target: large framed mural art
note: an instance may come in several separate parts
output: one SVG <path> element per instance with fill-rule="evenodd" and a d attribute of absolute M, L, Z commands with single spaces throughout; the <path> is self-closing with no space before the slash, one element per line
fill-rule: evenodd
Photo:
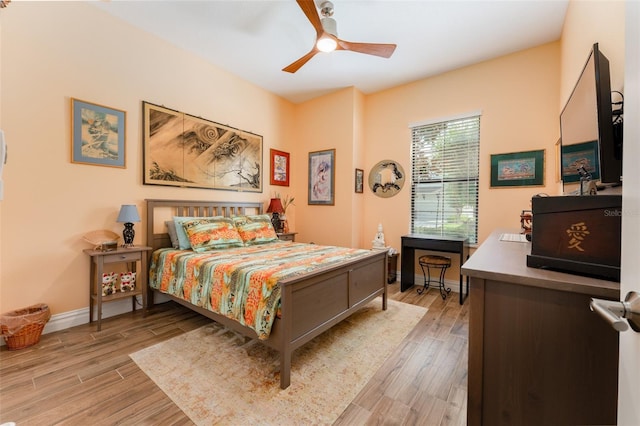
<path fill-rule="evenodd" d="M 253 192 L 262 192 L 262 157 L 263 137 L 258 135 L 143 101 L 144 154 L 144 184 L 161 185 Z"/>

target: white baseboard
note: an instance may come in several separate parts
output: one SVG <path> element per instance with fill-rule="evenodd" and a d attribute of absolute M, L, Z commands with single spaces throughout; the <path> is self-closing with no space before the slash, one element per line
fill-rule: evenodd
<path fill-rule="evenodd" d="M 72 327 L 89 323 L 89 307 L 88 307 L 53 315 L 44 328 L 42 334 L 45 334 L 66 329 Z M 132 311 L 132 301 L 127 298 L 107 303 L 103 303 L 102 308 L 102 319 L 130 312 Z M 155 304 L 167 302 L 171 300 L 162 295 L 155 294 Z M 141 309 L 141 296 L 136 296 L 137 302 L 136 309 Z M 0 346 L 6 344 L 3 338 L 1 339 Z M 94 321 L 96 318 L 96 312 L 94 312 Z"/>
<path fill-rule="evenodd" d="M 43 330 L 43 334 L 49 333 L 62 330 L 79 325 L 87 324 L 89 321 L 89 307 L 53 315 Z M 124 299 L 102 304 L 102 319 L 108 318 L 113 316 L 118 315 L 132 311 L 132 305 L 129 298 Z M 141 309 L 141 299 L 138 295 L 136 309 Z M 97 319 L 96 313 L 94 310 L 94 320 Z"/>
<path fill-rule="evenodd" d="M 73 310 L 53 315 L 50 320 L 45 326 L 43 330 L 43 334 L 49 333 L 66 329 L 72 327 L 89 323 L 89 307 Z M 103 319 L 118 315 L 132 311 L 131 302 L 128 298 L 103 304 Z M 445 284 L 454 292 L 459 293 L 459 281 L 445 280 Z M 155 304 L 164 303 L 171 300 L 161 294 L 155 293 Z M 417 287 L 422 286 L 424 282 L 424 276 L 417 274 L 414 277 L 414 282 Z M 141 309 L 141 296 L 137 296 L 137 309 Z M 398 273 L 396 284 L 400 284 L 401 277 Z M 1 339 L 0 346 L 5 344 L 4 339 Z"/>

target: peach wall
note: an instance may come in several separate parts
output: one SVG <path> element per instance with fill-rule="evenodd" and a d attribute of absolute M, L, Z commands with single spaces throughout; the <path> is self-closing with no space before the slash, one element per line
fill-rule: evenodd
<path fill-rule="evenodd" d="M 560 112 L 563 109 L 582 71 L 594 43 L 599 43 L 599 49 L 609 60 L 611 83 L 611 91 L 616 90 L 624 93 L 624 21 L 624 2 L 616 0 L 580 2 L 574 1 L 570 2 L 565 19 L 561 41 L 561 83 Z M 579 184 L 566 184 L 563 189 L 565 193 L 578 190 Z M 620 96 L 612 93 L 612 100 L 619 101 Z"/>
<path fill-rule="evenodd" d="M 352 218 L 354 213 L 353 195 L 354 144 L 355 123 L 354 119 L 358 96 L 355 88 L 347 88 L 296 106 L 295 121 L 297 142 L 293 150 L 296 160 L 292 162 L 294 182 L 292 184 L 300 201 L 296 203 L 296 230 L 300 232 L 296 241 L 347 246 L 358 245 L 354 242 Z M 308 152 L 322 151 L 336 148 L 335 193 L 335 206 L 308 205 Z"/>
<path fill-rule="evenodd" d="M 625 8 L 624 1 L 618 0 L 602 0 L 600 1 L 571 1 L 567 10 L 561 40 L 561 75 L 560 110 L 563 108 L 569 97 L 585 64 L 594 43 L 599 43 L 599 48 L 609 60 L 611 73 L 611 89 L 623 91 L 624 83 L 624 48 Z"/>
<path fill-rule="evenodd" d="M 518 216 L 536 192 L 558 193 L 554 169 L 560 97 L 586 59 L 586 53 L 572 54 L 593 42 L 589 32 L 600 27 L 589 21 L 597 16 L 607 16 L 606 30 L 618 22 L 620 8 L 616 1 L 611 11 L 601 11 L 599 2 L 571 2 L 562 43 L 552 43 L 367 96 L 351 87 L 299 105 L 291 104 L 142 31 L 133 28 L 84 3 L 43 3 L 15 2 L 0 14 L 0 69 L 1 81 L 0 122 L 9 139 L 11 154 L 5 173 L 5 200 L 0 203 L 0 312 L 40 301 L 49 302 L 54 313 L 87 307 L 88 264 L 81 236 L 87 231 L 104 228 L 121 232 L 115 220 L 120 203 L 136 203 L 143 215 L 144 198 L 167 198 L 266 201 L 276 192 L 297 197 L 295 205 L 288 213 L 293 230 L 299 232 L 298 241 L 369 247 L 378 223 L 383 223 L 388 244 L 399 249 L 400 236 L 409 232 L 410 182 L 395 198 L 379 199 L 365 187 L 365 194 L 353 194 L 354 167 L 365 169 L 365 182 L 371 166 L 383 159 L 395 159 L 410 173 L 410 123 L 481 110 L 481 136 L 480 241 L 496 227 L 519 227 Z M 141 102 L 145 100 L 264 135 L 264 167 L 271 147 L 291 153 L 291 187 L 265 185 L 263 194 L 254 194 L 142 185 Z M 118 169 L 72 164 L 69 160 L 69 96 L 127 110 L 127 169 Z M 489 154 L 546 148 L 545 186 L 516 189 L 489 189 Z M 308 152 L 336 148 L 336 206 L 307 206 Z M 622 66 L 616 59 L 617 32 L 599 35 L 602 50 L 608 55 L 617 81 L 622 79 Z M 144 224 L 137 224 L 136 244 L 144 241 Z"/>
<path fill-rule="evenodd" d="M 364 157 L 366 149 L 366 139 L 364 134 L 365 108 L 366 96 L 357 90 L 354 90 L 354 128 L 353 161 L 351 175 L 351 182 L 345 182 L 345 186 L 349 187 L 352 195 L 352 213 L 351 217 L 352 229 L 352 236 L 351 240 L 354 247 L 369 248 L 371 243 L 367 241 L 367 236 L 364 230 L 364 221 L 361 219 L 365 216 L 364 203 L 364 193 L 355 193 L 355 168 L 364 169 Z"/>
<path fill-rule="evenodd" d="M 627 101 L 631 100 L 631 108 L 625 107 L 624 151 L 623 170 L 629 169 L 638 157 L 640 144 L 637 108 L 638 54 L 632 55 L 627 65 L 625 55 L 626 44 L 637 47 L 633 52 L 638 52 L 638 7 L 635 1 L 608 1 L 588 2 L 572 1 L 567 11 L 562 37 L 562 57 L 561 78 L 562 84 L 561 108 L 565 104 L 587 59 L 593 43 L 598 42 L 600 51 L 609 59 L 611 75 L 611 89 L 624 92 L 624 81 L 636 83 L 636 90 L 625 93 Z M 637 219 L 634 215 L 634 207 L 640 205 L 637 189 L 638 175 L 625 173 L 625 184 L 623 188 L 623 202 L 624 206 L 622 248 L 622 269 L 621 296 L 632 290 L 639 291 L 637 262 L 639 245 Z M 638 424 L 640 413 L 637 402 L 640 394 L 637 385 L 638 371 L 637 362 L 640 351 L 640 339 L 633 333 L 621 333 L 619 381 L 618 423 L 622 425 Z M 625 22 L 634 24 L 633 28 L 625 28 Z M 631 13 L 630 18 L 624 15 Z"/>
<path fill-rule="evenodd" d="M 142 185 L 141 101 L 149 101 L 259 134 L 264 137 L 264 155 L 266 159 L 271 147 L 286 151 L 294 141 L 291 127 L 294 105 L 207 63 L 203 60 L 118 20 L 90 5 L 78 2 L 13 2 L 2 14 L 1 74 L 2 78 L 1 121 L 9 142 L 10 156 L 5 171 L 5 198 L 2 202 L 1 231 L 2 270 L 0 280 L 0 311 L 4 312 L 38 302 L 48 302 L 54 314 L 88 307 L 89 260 L 82 250 L 90 246 L 80 239 L 85 232 L 98 229 L 109 229 L 119 233 L 123 227 L 115 222 L 121 204 L 135 203 L 144 218 L 144 198 L 159 198 L 266 201 L 274 189 L 265 184 L 263 193 L 242 193 Z M 70 97 L 126 110 L 126 169 L 70 163 Z M 145 242 L 145 226 L 141 223 L 136 225 L 136 245 Z"/>
<path fill-rule="evenodd" d="M 365 158 L 367 175 L 373 165 L 384 159 L 397 160 L 408 174 L 411 170 L 410 123 L 449 117 L 474 111 L 481 111 L 479 237 L 480 242 L 498 227 L 519 228 L 520 210 L 529 208 L 530 198 L 537 193 L 544 192 L 552 193 L 556 191 L 554 167 L 555 157 L 555 144 L 559 136 L 558 111 L 559 68 L 559 43 L 555 42 L 538 47 L 367 96 L 365 130 L 367 148 Z M 546 149 L 545 186 L 502 189 L 490 189 L 490 154 L 504 153 Z M 367 190 L 365 201 L 365 230 L 373 237 L 378 222 L 383 224 L 388 245 L 400 248 L 400 237 L 410 231 L 410 178 L 405 186 L 397 196 L 385 199 L 377 197 Z"/>

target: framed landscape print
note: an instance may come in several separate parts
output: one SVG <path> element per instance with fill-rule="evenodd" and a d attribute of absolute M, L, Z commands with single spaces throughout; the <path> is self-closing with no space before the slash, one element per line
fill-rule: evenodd
<path fill-rule="evenodd" d="M 285 152 L 272 149 L 270 149 L 270 184 L 272 185 L 289 186 L 290 166 L 290 154 Z"/>
<path fill-rule="evenodd" d="M 600 173 L 598 155 L 598 140 L 569 145 L 561 145 L 561 175 L 562 181 L 566 183 L 579 182 L 581 177 L 577 170 L 583 166 L 587 172 L 591 174 L 591 179 L 596 180 L 600 179 Z"/>
<path fill-rule="evenodd" d="M 247 132 L 198 117 L 149 103 L 143 101 L 144 177 L 144 184 L 148 184 L 241 191 L 254 192 L 262 192 L 262 136 Z"/>
<path fill-rule="evenodd" d="M 104 166 L 125 168 L 125 150 L 126 112 L 116 109 L 71 98 L 71 162 L 76 163 L 90 164 Z"/>
<path fill-rule="evenodd" d="M 508 187 L 531 186 L 544 185 L 544 150 L 500 154 L 495 154 L 491 155 L 491 187 Z"/>
<path fill-rule="evenodd" d="M 313 205 L 335 205 L 335 149 L 330 150 L 309 152 L 309 170 L 308 193 L 308 204 Z"/>

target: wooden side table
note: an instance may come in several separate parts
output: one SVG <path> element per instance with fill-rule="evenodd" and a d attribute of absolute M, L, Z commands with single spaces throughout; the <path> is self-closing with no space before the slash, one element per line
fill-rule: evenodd
<path fill-rule="evenodd" d="M 89 293 L 90 297 L 89 301 L 90 305 L 90 323 L 93 322 L 94 302 L 97 307 L 97 331 L 101 331 L 102 307 L 103 303 L 130 297 L 132 301 L 132 308 L 135 312 L 136 306 L 136 296 L 141 295 L 143 314 L 146 314 L 147 306 L 147 252 L 153 248 L 145 246 L 135 246 L 128 248 L 119 248 L 114 251 L 103 251 L 91 249 L 82 250 L 90 257 L 90 289 Z M 129 271 L 136 272 L 136 285 L 134 290 L 123 292 L 117 291 L 113 294 L 105 296 L 102 295 L 102 277 L 105 265 L 116 264 L 119 263 L 126 263 Z M 140 271 L 137 270 L 137 262 L 140 262 Z"/>
<path fill-rule="evenodd" d="M 298 233 L 296 232 L 289 232 L 285 233 L 279 233 L 277 234 L 279 239 L 285 241 L 290 241 L 295 242 L 295 235 Z"/>
<path fill-rule="evenodd" d="M 398 270 L 397 265 L 398 257 L 398 253 L 393 253 L 395 254 L 389 254 L 387 258 L 388 262 L 388 268 L 387 266 L 388 271 L 387 282 L 389 284 L 395 283 L 397 279 L 397 272 Z"/>

